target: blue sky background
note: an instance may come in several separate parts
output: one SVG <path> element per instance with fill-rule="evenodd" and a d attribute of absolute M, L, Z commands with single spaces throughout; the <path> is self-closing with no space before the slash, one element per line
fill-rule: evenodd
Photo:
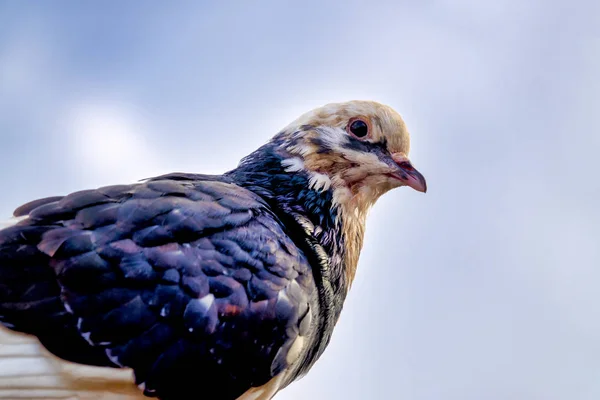
<path fill-rule="evenodd" d="M 0 10 L 0 214 L 8 216 L 16 206 L 31 199 L 114 183 L 125 183 L 171 171 L 217 173 L 227 170 L 302 112 L 328 102 L 371 98 L 391 105 L 403 115 L 412 134 L 412 160 L 428 179 L 427 195 L 404 189 L 384 195 L 371 214 L 358 274 L 330 347 L 308 376 L 281 393 L 278 399 L 533 400 L 597 400 L 600 396 L 600 160 L 600 3 L 596 1 L 509 0 L 351 1 L 250 1 L 210 2 L 107 1 L 99 3 L 57 0 L 52 2 L 1 1 Z"/>

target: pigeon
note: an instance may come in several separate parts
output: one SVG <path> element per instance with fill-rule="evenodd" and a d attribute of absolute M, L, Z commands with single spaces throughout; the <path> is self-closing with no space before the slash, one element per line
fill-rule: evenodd
<path fill-rule="evenodd" d="M 424 193 L 427 189 L 426 180 L 409 160 L 410 136 L 402 117 L 391 107 L 374 101 L 355 100 L 327 104 L 301 115 L 244 158 L 234 168 L 219 175 L 174 172 L 128 184 L 119 184 L 34 200 L 15 209 L 11 224 L 0 231 L 0 398 L 107 399 L 125 400 L 154 398 L 163 399 L 267 400 L 307 374 L 328 346 L 354 278 L 363 244 L 367 214 L 379 197 L 393 189 L 405 186 Z"/>

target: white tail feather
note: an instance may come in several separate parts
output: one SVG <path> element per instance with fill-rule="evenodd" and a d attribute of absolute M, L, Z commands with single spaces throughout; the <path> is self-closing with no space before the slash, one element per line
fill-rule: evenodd
<path fill-rule="evenodd" d="M 139 400 L 146 399 L 134 383 L 132 370 L 85 366 L 64 361 L 51 355 L 34 337 L 12 331 L 0 326 L 0 399 L 4 400 L 13 399 L 28 399 L 32 400 L 45 399 L 122 400 Z"/>
<path fill-rule="evenodd" d="M 87 366 L 67 362 L 52 355 L 32 336 L 13 331 L 0 324 L 0 400 L 48 400 L 52 399 L 57 400 L 75 399 L 86 400 L 138 400 L 147 399 L 135 384 L 132 371 L 127 369 L 121 369 Z M 0 230 L 14 225 L 28 217 L 14 217 L 6 221 L 0 221 Z"/>
<path fill-rule="evenodd" d="M 131 370 L 87 366 L 67 362 L 52 355 L 39 343 L 35 337 L 10 330 L 0 324 L 0 400 L 36 400 L 47 399 L 62 400 L 69 399 L 92 400 L 138 400 L 147 399 L 135 384 Z M 28 216 L 24 216 L 0 222 L 0 229 L 6 228 L 16 224 Z"/>

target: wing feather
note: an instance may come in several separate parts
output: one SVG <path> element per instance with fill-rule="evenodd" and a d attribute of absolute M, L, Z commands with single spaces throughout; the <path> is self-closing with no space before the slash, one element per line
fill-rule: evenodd
<path fill-rule="evenodd" d="M 253 387 L 261 387 L 290 369 L 308 340 L 307 322 L 317 306 L 317 295 L 307 259 L 288 237 L 285 228 L 258 196 L 233 184 L 209 179 L 173 179 L 164 178 L 139 184 L 82 191 L 63 197 L 34 202 L 20 208 L 19 214 L 30 216 L 17 225 L 0 231 L 0 285 L 8 290 L 0 296 L 0 321 L 10 328 L 36 336 L 52 354 L 64 360 L 99 367 L 103 370 L 133 369 L 136 383 L 143 386 L 145 395 L 170 399 L 177 398 L 203 384 L 221 388 L 222 399 L 235 399 Z"/>

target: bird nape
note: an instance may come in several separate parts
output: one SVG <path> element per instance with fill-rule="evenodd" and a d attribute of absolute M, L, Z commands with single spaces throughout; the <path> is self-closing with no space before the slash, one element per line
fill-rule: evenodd
<path fill-rule="evenodd" d="M 38 398 L 135 399 L 271 399 L 276 393 L 309 371 L 328 344 L 352 282 L 360 255 L 368 211 L 383 193 L 403 185 L 425 193 L 426 181 L 409 160 L 409 134 L 400 115 L 389 107 L 372 101 L 352 101 L 327 105 L 304 114 L 242 160 L 238 167 L 221 175 L 174 173 L 131 184 L 110 186 L 32 201 L 16 209 L 14 223 L 0 231 L 0 341 L 0 397 Z"/>

